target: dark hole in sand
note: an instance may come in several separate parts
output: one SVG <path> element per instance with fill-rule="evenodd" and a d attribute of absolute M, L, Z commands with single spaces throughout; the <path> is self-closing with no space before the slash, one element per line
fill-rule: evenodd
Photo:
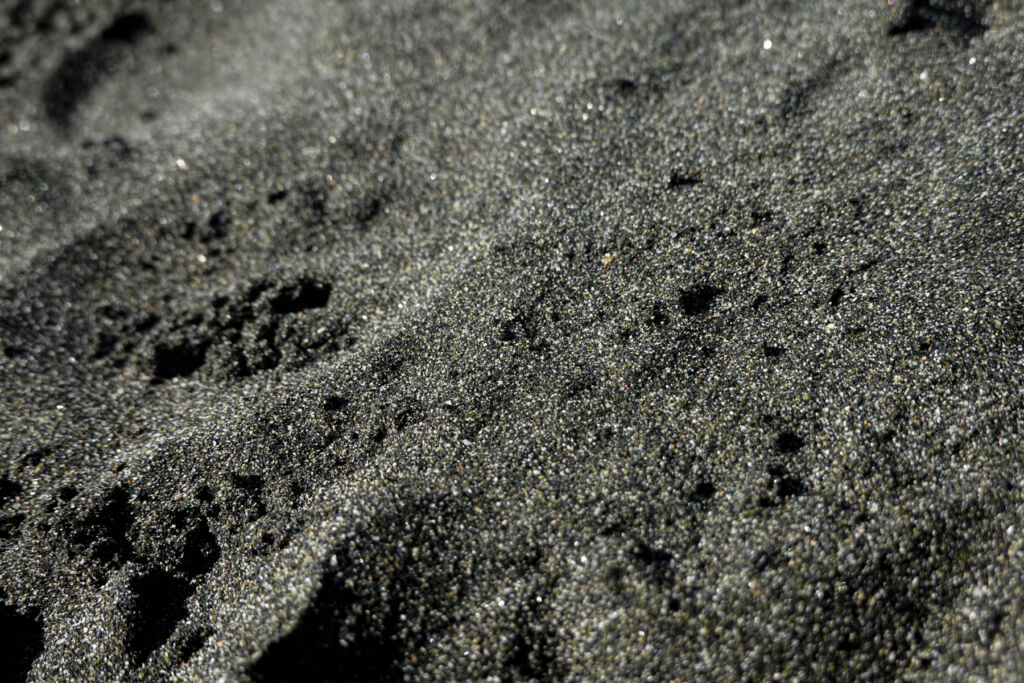
<path fill-rule="evenodd" d="M 203 646 L 213 633 L 213 631 L 207 628 L 194 628 L 185 634 L 178 648 L 179 660 L 183 662 L 188 662 Z"/>
<path fill-rule="evenodd" d="M 651 310 L 647 320 L 648 324 L 659 329 L 665 326 L 668 321 L 668 317 L 664 305 L 659 302 L 655 302 L 651 307 Z"/>
<path fill-rule="evenodd" d="M 794 476 L 783 476 L 776 481 L 774 488 L 774 492 L 777 497 L 784 500 L 791 497 L 803 495 L 806 491 L 805 486 L 799 478 Z"/>
<path fill-rule="evenodd" d="M 707 500 L 714 496 L 716 492 L 716 488 L 711 481 L 704 481 L 699 483 L 698 483 L 694 490 L 693 494 L 694 498 L 701 500 Z"/>
<path fill-rule="evenodd" d="M 245 496 L 255 507 L 254 513 L 257 519 L 266 515 L 267 509 L 263 496 L 265 482 L 262 476 L 256 475 L 243 475 L 236 473 L 232 473 L 231 478 L 232 484 L 243 492 Z"/>
<path fill-rule="evenodd" d="M 28 350 L 24 348 L 16 346 L 4 346 L 3 349 L 4 355 L 9 359 L 17 359 L 28 355 Z"/>
<path fill-rule="evenodd" d="M 345 396 L 333 395 L 327 397 L 324 401 L 324 409 L 329 412 L 334 412 L 343 410 L 347 408 L 349 404 L 349 401 Z"/>
<path fill-rule="evenodd" d="M 120 42 L 131 43 L 136 41 L 142 34 L 152 31 L 153 27 L 147 16 L 142 13 L 132 12 L 118 18 L 102 32 L 101 36 L 104 41 L 111 42 Z"/>
<path fill-rule="evenodd" d="M 389 614 L 380 625 L 365 624 L 351 628 L 346 623 L 350 613 L 359 601 L 357 595 L 346 586 L 334 570 L 326 569 L 316 597 L 291 631 L 270 645 L 248 672 L 254 681 L 368 681 L 401 680 L 398 664 L 401 660 L 402 648 L 397 636 L 397 615 Z"/>
<path fill-rule="evenodd" d="M 642 563 L 648 565 L 657 565 L 666 564 L 670 562 L 673 556 L 670 552 L 659 548 L 655 548 L 642 543 L 639 543 L 633 555 Z"/>
<path fill-rule="evenodd" d="M 790 431 L 783 431 L 777 435 L 775 443 L 778 451 L 785 454 L 794 453 L 804 446 L 804 440 L 794 432 Z"/>
<path fill-rule="evenodd" d="M 301 279 L 296 283 L 285 288 L 271 301 L 271 309 L 278 314 L 285 314 L 296 313 L 310 309 L 326 307 L 332 290 L 331 284 L 305 279 Z"/>
<path fill-rule="evenodd" d="M 186 601 L 193 591 L 191 584 L 160 569 L 156 569 L 132 579 L 130 585 L 134 598 L 129 618 L 130 622 L 126 646 L 133 663 L 137 667 L 144 663 L 154 651 L 170 637 L 178 623 L 187 617 Z"/>
<path fill-rule="evenodd" d="M 42 460 L 49 457 L 53 454 L 53 450 L 51 446 L 43 446 L 26 454 L 23 459 L 24 463 L 32 467 L 39 465 Z"/>
<path fill-rule="evenodd" d="M 208 219 L 208 225 L 210 229 L 208 233 L 204 235 L 201 241 L 207 242 L 213 239 L 222 239 L 227 236 L 229 227 L 231 223 L 231 217 L 224 211 L 217 211 Z"/>
<path fill-rule="evenodd" d="M 221 555 L 221 550 L 216 538 L 210 529 L 206 518 L 200 515 L 188 520 L 186 513 L 182 512 L 177 515 L 175 520 L 177 528 L 187 528 L 184 539 L 184 546 L 176 568 L 185 575 L 192 578 L 198 577 L 209 572 L 219 559 Z"/>
<path fill-rule="evenodd" d="M 513 642 L 510 655 L 505 662 L 506 666 L 517 672 L 526 680 L 553 680 L 558 678 L 553 673 L 555 663 L 554 656 L 551 651 L 550 639 L 543 629 L 537 629 L 527 625 L 522 625 L 519 629 Z"/>
<path fill-rule="evenodd" d="M 154 350 L 153 363 L 153 373 L 155 381 L 169 380 L 178 377 L 186 377 L 190 376 L 200 369 L 205 362 L 209 342 L 205 340 L 184 340 L 175 344 L 158 344 Z"/>
<path fill-rule="evenodd" d="M 4 540 L 12 538 L 17 533 L 25 519 L 25 515 L 21 514 L 16 514 L 11 516 L 0 519 L 0 540 Z"/>
<path fill-rule="evenodd" d="M 212 503 L 215 498 L 214 494 L 211 488 L 205 484 L 197 488 L 196 495 L 197 500 L 203 503 Z"/>
<path fill-rule="evenodd" d="M 685 290 L 681 293 L 679 301 L 681 307 L 686 315 L 692 316 L 703 314 L 709 311 L 714 301 L 724 291 L 712 286 L 703 285 L 691 289 Z"/>
<path fill-rule="evenodd" d="M 676 170 L 671 173 L 668 183 L 668 189 L 676 189 L 694 186 L 701 183 L 701 179 L 698 174 L 684 172 L 686 171 Z"/>
<path fill-rule="evenodd" d="M 356 222 L 361 227 L 365 229 L 368 225 L 371 222 L 381 214 L 383 210 L 383 204 L 379 197 L 372 197 L 358 208 L 355 215 Z"/>
<path fill-rule="evenodd" d="M 984 33 L 988 29 L 982 21 L 986 2 L 978 2 L 959 0 L 905 0 L 897 3 L 895 15 L 887 31 L 889 35 L 894 36 L 917 32 L 936 31 L 947 32 L 967 41 Z"/>
<path fill-rule="evenodd" d="M 754 557 L 753 564 L 755 569 L 759 572 L 764 572 L 771 569 L 775 569 L 780 563 L 781 554 L 776 548 L 767 548 L 758 552 Z"/>
<path fill-rule="evenodd" d="M 633 80 L 626 78 L 619 78 L 617 79 L 613 79 L 609 84 L 612 89 L 622 95 L 628 95 L 636 92 L 639 88 L 638 84 Z"/>
<path fill-rule="evenodd" d="M 22 486 L 16 482 L 14 482 L 5 476 L 0 478 L 0 509 L 11 500 L 21 494 L 22 490 Z"/>
<path fill-rule="evenodd" d="M 94 558 L 105 564 L 120 565 L 135 557 L 135 551 L 127 535 L 133 519 L 128 493 L 120 487 L 114 487 L 104 498 L 102 503 L 77 524 L 72 537 L 72 543 L 77 546 L 91 548 Z"/>

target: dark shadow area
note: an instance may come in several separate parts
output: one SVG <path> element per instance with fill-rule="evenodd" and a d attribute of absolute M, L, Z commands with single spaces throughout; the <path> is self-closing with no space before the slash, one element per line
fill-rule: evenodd
<path fill-rule="evenodd" d="M 24 615 L 9 605 L 0 603 L 0 664 L 3 681 L 25 681 L 34 661 L 42 652 L 44 648 L 43 630 L 36 614 Z"/>
<path fill-rule="evenodd" d="M 133 663 L 137 667 L 144 663 L 155 650 L 168 640 L 178 624 L 188 616 L 186 601 L 194 589 L 191 583 L 158 569 L 134 578 L 131 582 L 131 589 L 134 595 L 129 621 L 126 646 Z"/>
<path fill-rule="evenodd" d="M 271 301 L 272 312 L 279 314 L 297 313 L 309 309 L 326 307 L 332 290 L 330 283 L 317 282 L 304 278 L 283 288 L 281 292 Z"/>
<path fill-rule="evenodd" d="M 79 105 L 102 80 L 124 55 L 125 48 L 135 44 L 146 34 L 153 31 L 153 26 L 146 14 L 133 12 L 121 16 L 108 26 L 102 33 L 80 49 L 67 55 L 43 87 L 43 107 L 46 115 L 56 124 L 65 128 Z"/>
<path fill-rule="evenodd" d="M 397 611 L 391 610 L 380 623 L 349 624 L 349 615 L 359 614 L 357 621 L 369 621 L 364 611 L 355 609 L 360 603 L 359 597 L 345 585 L 336 570 L 328 568 L 324 571 L 320 590 L 313 602 L 290 632 L 267 648 L 265 653 L 248 672 L 254 681 L 368 681 L 397 680 L 401 677 L 398 666 L 402 653 L 402 645 L 397 636 Z"/>
<path fill-rule="evenodd" d="M 104 497 L 102 503 L 74 525 L 71 541 L 73 547 L 90 549 L 93 557 L 104 564 L 119 566 L 135 557 L 135 551 L 128 537 L 128 531 L 134 520 L 128 493 L 119 486 L 110 490 Z"/>
<path fill-rule="evenodd" d="M 185 339 L 178 343 L 162 343 L 157 345 L 154 351 L 152 369 L 154 382 L 166 381 L 178 377 L 189 377 L 201 368 L 205 362 L 209 344 L 207 340 L 201 339 L 197 341 Z"/>
<path fill-rule="evenodd" d="M 679 299 L 680 305 L 684 313 L 688 316 L 694 316 L 703 314 L 708 312 L 716 299 L 724 291 L 712 286 L 703 285 L 682 292 Z"/>
<path fill-rule="evenodd" d="M 947 32 L 966 41 L 983 34 L 988 28 L 982 22 L 986 3 L 957 0 L 911 0 L 902 5 L 896 12 L 893 20 L 889 25 L 888 34 L 893 36 L 916 32 L 924 32 L 932 30 Z"/>

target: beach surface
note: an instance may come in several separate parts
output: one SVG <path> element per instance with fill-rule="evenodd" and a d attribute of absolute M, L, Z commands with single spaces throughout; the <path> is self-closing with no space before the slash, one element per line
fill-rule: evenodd
<path fill-rule="evenodd" d="M 1021 680 L 1024 669 L 1024 6 L 1022 1 L 330 0 L 0 0 L 0 678 L 7 680 Z"/>

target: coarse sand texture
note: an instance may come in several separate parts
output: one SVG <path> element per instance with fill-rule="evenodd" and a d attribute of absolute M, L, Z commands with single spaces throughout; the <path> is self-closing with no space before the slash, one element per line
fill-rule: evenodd
<path fill-rule="evenodd" d="M 1019 0 L 516 0 L 0 0 L 0 680 L 76 681 L 677 680 L 1022 680 L 1024 666 L 1024 3 Z"/>

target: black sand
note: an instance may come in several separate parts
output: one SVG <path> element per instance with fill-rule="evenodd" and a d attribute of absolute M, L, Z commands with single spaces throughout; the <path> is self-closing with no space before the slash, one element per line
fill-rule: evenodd
<path fill-rule="evenodd" d="M 1019 1 L 631 2 L 388 0 L 267 2 L 4 0 L 0 33 L 0 678 L 51 680 L 689 679 L 1019 679 L 1024 667 L 1024 256 L 1024 7 Z"/>

